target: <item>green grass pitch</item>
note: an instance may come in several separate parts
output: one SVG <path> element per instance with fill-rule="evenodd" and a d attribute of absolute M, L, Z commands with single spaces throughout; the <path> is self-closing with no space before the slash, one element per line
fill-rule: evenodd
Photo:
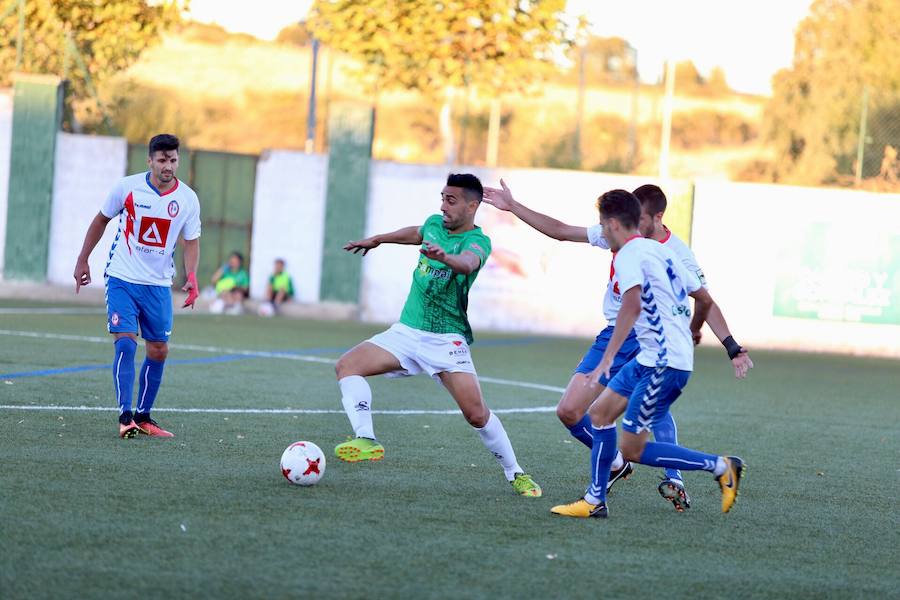
<path fill-rule="evenodd" d="M 572 439 L 551 411 L 501 414 L 521 463 L 545 489 L 543 499 L 517 498 L 477 436 L 458 414 L 375 414 L 375 428 L 387 451 L 380 463 L 346 464 L 334 458 L 331 450 L 351 432 L 344 414 L 289 412 L 341 408 L 331 365 L 266 355 L 247 356 L 245 351 L 296 352 L 328 360 L 381 328 L 361 324 L 178 314 L 166 374 L 156 408 L 289 409 L 281 414 L 156 412 L 156 420 L 177 434 L 173 440 L 118 440 L 109 367 L 112 355 L 102 314 L 9 313 L 15 302 L 4 301 L 0 307 L 0 457 L 0 598 L 210 597 L 221 598 L 363 598 L 638 597 L 663 594 L 684 597 L 897 597 L 899 585 L 900 408 L 897 361 L 754 351 L 756 366 L 747 381 L 737 383 L 722 349 L 698 349 L 695 375 L 674 410 L 682 443 L 708 452 L 740 454 L 750 466 L 737 504 L 729 515 L 720 514 L 718 489 L 709 473 L 685 474 L 694 508 L 678 515 L 656 493 L 657 471 L 643 467 L 612 491 L 608 521 L 563 519 L 549 514 L 550 506 L 578 498 L 588 481 L 588 451 Z M 480 375 L 562 387 L 588 344 L 585 340 L 481 334 L 472 349 Z M 428 378 L 373 379 L 374 410 L 453 410 L 451 398 Z M 286 445 L 301 438 L 319 444 L 328 456 L 322 483 L 310 489 L 291 486 L 281 476 L 277 461 Z M 483 382 L 488 405 L 496 409 L 554 407 L 558 392 Z M 110 410 L 22 410 L 27 406 L 104 407 Z"/>

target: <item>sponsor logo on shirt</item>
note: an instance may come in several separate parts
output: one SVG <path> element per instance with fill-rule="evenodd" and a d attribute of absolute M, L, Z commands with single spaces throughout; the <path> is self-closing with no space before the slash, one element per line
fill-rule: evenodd
<path fill-rule="evenodd" d="M 451 269 L 437 269 L 433 267 L 428 263 L 426 258 L 422 257 L 419 262 L 418 269 L 422 275 L 429 276 L 434 279 L 437 279 L 449 281 L 453 274 Z"/>
<path fill-rule="evenodd" d="M 170 217 L 175 218 L 177 215 L 180 209 L 177 201 L 173 200 L 168 205 L 167 209 Z"/>
<path fill-rule="evenodd" d="M 145 216 L 141 218 L 138 239 L 139 243 L 147 246 L 165 248 L 171 221 L 166 219 Z"/>

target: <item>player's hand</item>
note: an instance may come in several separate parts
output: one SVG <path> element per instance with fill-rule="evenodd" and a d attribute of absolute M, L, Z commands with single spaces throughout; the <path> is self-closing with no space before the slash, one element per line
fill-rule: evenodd
<path fill-rule="evenodd" d="M 608 379 L 611 377 L 610 372 L 613 360 L 612 358 L 604 358 L 593 371 L 589 374 L 585 383 L 586 386 L 595 386 L 599 385 L 599 380 L 603 375 Z"/>
<path fill-rule="evenodd" d="M 440 247 L 429 242 L 425 242 L 420 249 L 420 253 L 430 259 L 446 263 L 447 255 L 445 251 Z"/>
<path fill-rule="evenodd" d="M 754 365 L 746 349 L 742 348 L 741 351 L 732 361 L 735 373 L 735 377 L 738 379 L 742 379 L 746 377 L 750 369 L 752 369 Z"/>
<path fill-rule="evenodd" d="M 508 211 L 512 210 L 515 201 L 510 189 L 506 185 L 502 177 L 500 181 L 501 188 L 484 187 L 483 201 L 501 210 Z"/>
<path fill-rule="evenodd" d="M 81 286 L 89 285 L 91 282 L 90 268 L 88 262 L 86 261 L 78 261 L 73 275 L 76 283 L 76 294 L 78 294 Z"/>
<path fill-rule="evenodd" d="M 696 346 L 700 344 L 702 337 L 702 331 L 698 329 L 699 330 L 692 330 L 691 332 L 693 340 L 694 345 Z"/>
<path fill-rule="evenodd" d="M 379 246 L 380 242 L 376 241 L 374 237 L 356 241 L 349 241 L 343 248 L 344 250 L 349 251 L 355 254 L 359 253 L 361 251 L 364 257 L 367 253 L 367 252 Z"/>
<path fill-rule="evenodd" d="M 192 272 L 188 274 L 186 283 L 181 290 L 188 293 L 186 300 L 182 307 L 185 308 L 189 306 L 193 309 L 195 301 L 199 296 L 199 288 L 196 277 L 196 274 Z"/>

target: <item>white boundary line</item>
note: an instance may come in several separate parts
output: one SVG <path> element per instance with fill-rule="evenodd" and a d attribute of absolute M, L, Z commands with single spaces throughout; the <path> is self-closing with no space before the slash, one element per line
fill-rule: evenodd
<path fill-rule="evenodd" d="M 183 344 L 170 344 L 171 348 L 219 354 L 241 355 L 249 357 L 266 358 L 274 358 L 304 362 L 334 365 L 336 360 L 321 357 L 283 352 L 276 352 L 256 351 L 223 347 Z M 0 335 L 41 339 L 51 339 L 82 342 L 110 344 L 110 338 L 90 336 L 10 330 L 0 329 Z M 565 388 L 556 386 L 481 376 L 479 374 L 479 381 L 501 385 L 563 393 Z"/>
<path fill-rule="evenodd" d="M 330 415 L 335 414 L 345 415 L 344 410 L 322 409 L 267 409 L 231 408 L 166 408 L 154 408 L 152 412 L 189 413 L 218 414 L 316 414 Z M 107 407 L 80 405 L 76 406 L 36 405 L 0 405 L 0 410 L 45 411 L 102 412 L 118 412 L 118 407 Z M 459 409 L 429 410 L 408 409 L 410 410 L 374 410 L 372 414 L 391 415 L 460 415 Z M 514 414 L 543 413 L 555 411 L 557 407 L 551 406 L 501 409 L 491 409 L 492 412 L 499 414 Z"/>
<path fill-rule="evenodd" d="M 11 307 L 9 308 L 0 308 L 0 315 L 87 315 L 106 314 L 105 310 L 101 308 L 59 308 L 17 307 Z"/>

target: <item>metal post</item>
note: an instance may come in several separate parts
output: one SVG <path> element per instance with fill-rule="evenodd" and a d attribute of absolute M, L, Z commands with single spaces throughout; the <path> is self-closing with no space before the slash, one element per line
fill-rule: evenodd
<path fill-rule="evenodd" d="M 666 180 L 669 176 L 669 157 L 671 134 L 673 103 L 675 80 L 675 60 L 670 60 L 666 62 L 665 83 L 665 92 L 663 106 L 663 116 L 659 162 L 659 177 Z"/>
<path fill-rule="evenodd" d="M 584 44 L 579 47 L 578 86 L 578 91 L 576 113 L 576 124 L 573 142 L 573 156 L 575 160 L 576 167 L 580 169 L 582 165 L 581 146 L 581 136 L 583 124 L 584 103 L 585 91 L 585 70 L 586 48 Z"/>
<path fill-rule="evenodd" d="M 316 114 L 316 95 L 317 67 L 319 47 L 319 41 L 313 37 L 312 44 L 312 61 L 309 102 L 307 121 L 307 136 L 305 146 L 306 153 L 313 153 L 315 146 Z"/>
<path fill-rule="evenodd" d="M 857 153 L 855 179 L 855 185 L 860 186 L 862 181 L 864 156 L 867 131 L 868 90 L 868 86 L 864 86 L 863 90 L 861 112 L 859 128 L 859 134 Z"/>
<path fill-rule="evenodd" d="M 628 131 L 628 146 L 627 169 L 629 172 L 633 171 L 635 165 L 637 152 L 637 129 L 638 111 L 639 107 L 638 102 L 640 90 L 640 81 L 638 67 L 637 48 L 630 48 L 633 57 L 634 71 L 634 82 L 631 106 L 631 116 Z"/>
<path fill-rule="evenodd" d="M 25 29 L 25 0 L 19 0 L 18 7 L 18 28 L 16 44 L 16 58 L 15 69 L 16 71 L 20 70 L 23 60 L 23 48 Z"/>

